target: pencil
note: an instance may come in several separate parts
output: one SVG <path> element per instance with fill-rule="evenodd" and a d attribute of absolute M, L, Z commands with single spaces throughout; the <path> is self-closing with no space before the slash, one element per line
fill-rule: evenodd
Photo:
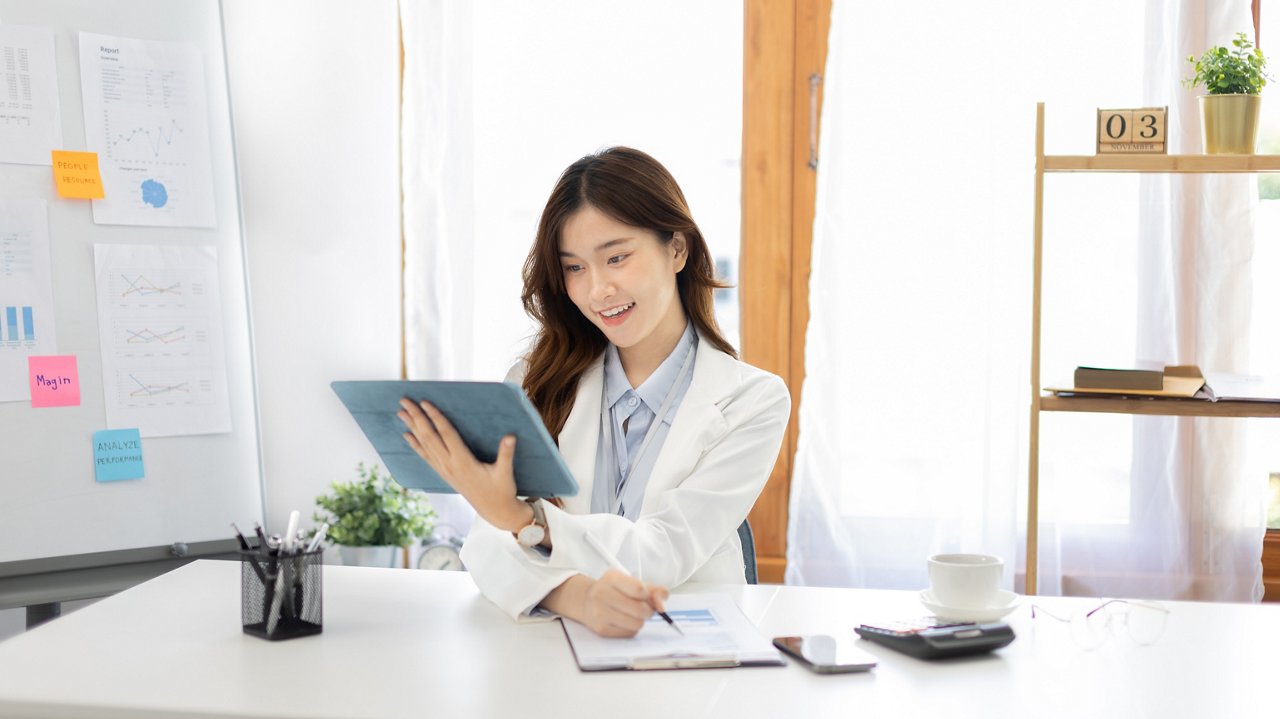
<path fill-rule="evenodd" d="M 613 569 L 629 576 L 631 576 L 624 566 L 614 557 L 594 535 L 589 532 L 585 532 L 583 536 L 587 544 Z M 684 637 L 684 632 L 665 611 L 660 611 L 655 608 L 656 613 L 670 626 Z"/>

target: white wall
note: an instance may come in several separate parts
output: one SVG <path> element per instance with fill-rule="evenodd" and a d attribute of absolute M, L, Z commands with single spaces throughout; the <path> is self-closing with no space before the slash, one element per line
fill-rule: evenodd
<path fill-rule="evenodd" d="M 399 54 L 396 2 L 388 0 L 223 0 L 230 80 L 246 235 L 269 526 L 283 528 L 289 509 L 300 509 L 308 526 L 315 499 L 335 479 L 352 479 L 357 461 L 375 462 L 377 457 L 328 385 L 337 379 L 392 379 L 400 377 Z"/>

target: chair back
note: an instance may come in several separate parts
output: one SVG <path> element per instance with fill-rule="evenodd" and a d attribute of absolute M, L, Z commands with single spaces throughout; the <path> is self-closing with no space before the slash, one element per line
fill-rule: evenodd
<path fill-rule="evenodd" d="M 745 577 L 748 584 L 758 584 L 753 532 L 748 521 L 744 519 L 737 531 L 741 542 Z"/>

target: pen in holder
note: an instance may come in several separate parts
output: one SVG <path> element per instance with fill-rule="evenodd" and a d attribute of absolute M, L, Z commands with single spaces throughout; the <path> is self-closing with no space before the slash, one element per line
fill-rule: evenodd
<path fill-rule="evenodd" d="M 322 584 L 323 546 L 312 551 L 298 551 L 292 554 L 262 548 L 241 552 L 241 608 L 243 632 L 270 640 L 280 640 L 316 634 L 322 632 Z"/>

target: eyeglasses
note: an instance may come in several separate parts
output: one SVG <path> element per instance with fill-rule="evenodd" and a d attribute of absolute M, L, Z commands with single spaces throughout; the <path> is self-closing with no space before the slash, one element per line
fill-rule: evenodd
<path fill-rule="evenodd" d="M 1072 639 L 1085 650 L 1092 650 L 1101 647 L 1111 635 L 1114 621 L 1125 626 L 1129 636 L 1136 644 L 1144 646 L 1154 644 L 1162 636 L 1170 610 L 1158 602 L 1111 599 L 1086 612 L 1077 612 L 1067 617 L 1058 616 L 1046 609 L 1033 604 L 1031 610 L 1033 620 L 1039 614 L 1070 625 Z"/>

